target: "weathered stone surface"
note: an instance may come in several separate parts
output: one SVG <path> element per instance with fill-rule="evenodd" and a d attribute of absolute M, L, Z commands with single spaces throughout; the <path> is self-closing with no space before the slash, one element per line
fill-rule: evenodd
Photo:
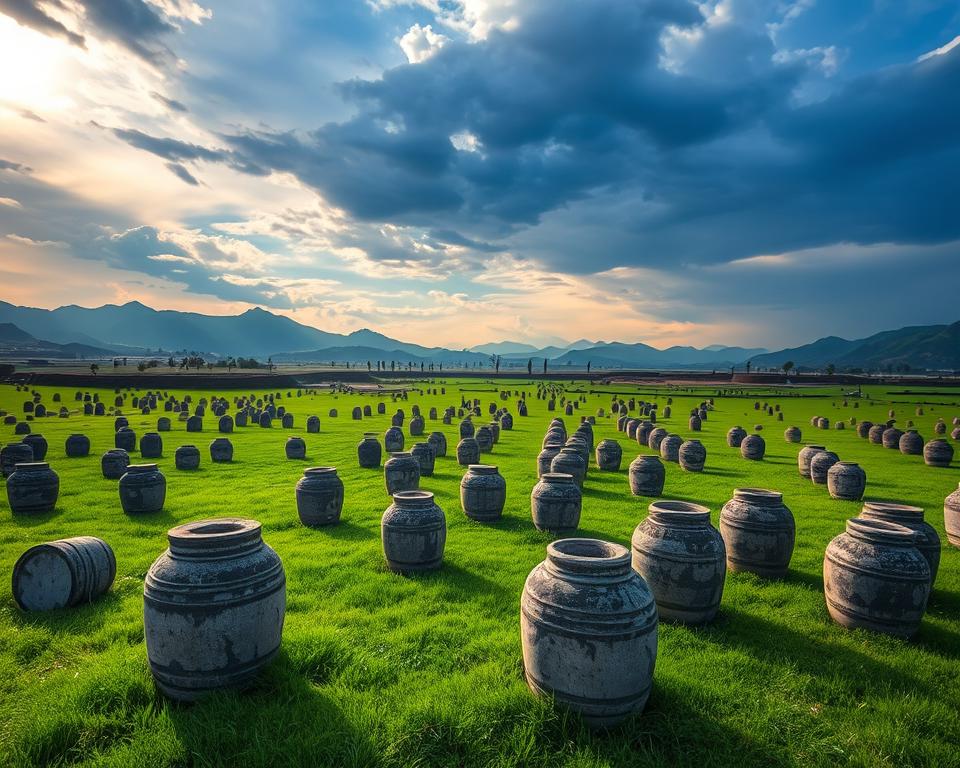
<path fill-rule="evenodd" d="M 706 459 L 707 452 L 700 440 L 685 440 L 681 445 L 679 449 L 678 456 L 679 465 L 684 471 L 695 472 L 699 472 L 703 471 Z"/>
<path fill-rule="evenodd" d="M 194 470 L 198 468 L 200 464 L 200 452 L 196 445 L 180 445 L 175 452 L 175 467 L 179 470 Z"/>
<path fill-rule="evenodd" d="M 846 531 L 833 539 L 826 549 L 823 570 L 825 598 L 828 610 L 834 621 L 848 628 L 861 628 L 909 638 L 919 629 L 931 588 L 931 574 L 929 564 L 915 545 L 917 534 L 902 526 L 880 520 L 854 518 L 846 521 Z"/>
<path fill-rule="evenodd" d="M 643 709 L 651 691 L 657 649 L 658 617 L 652 593 L 640 576 L 631 571 L 629 550 L 619 545 L 592 539 L 565 539 L 547 545 L 547 559 L 533 569 L 527 578 L 521 599 L 521 635 L 525 677 L 533 693 L 550 695 L 558 704 L 579 713 L 590 727 L 611 727 Z"/>
<path fill-rule="evenodd" d="M 960 484 L 958 484 L 958 488 L 946 497 L 944 501 L 944 525 L 947 537 L 950 544 L 956 547 L 960 547 Z"/>
<path fill-rule="evenodd" d="M 470 465 L 460 484 L 460 496 L 462 509 L 467 517 L 482 522 L 490 522 L 500 519 L 506 501 L 506 481 L 494 465 L 476 465 Z"/>
<path fill-rule="evenodd" d="M 675 463 L 679 462 L 679 449 L 683 442 L 682 438 L 678 435 L 674 434 L 669 434 L 660 442 L 660 455 L 663 460 Z"/>
<path fill-rule="evenodd" d="M 723 506 L 720 516 L 720 531 L 725 545 L 727 568 L 733 572 L 750 572 L 765 578 L 778 579 L 786 575 L 795 545 L 795 521 L 792 513 L 784 503 L 781 492 L 757 488 L 740 488 L 734 490 L 734 497 Z"/>
<path fill-rule="evenodd" d="M 381 530 L 384 553 L 388 568 L 393 571 L 402 573 L 437 569 L 441 566 L 446 538 L 446 520 L 442 510 L 435 502 L 433 493 L 417 490 L 410 490 L 393 493 L 393 502 L 382 515 Z"/>
<path fill-rule="evenodd" d="M 936 580 L 941 557 L 941 540 L 935 528 L 925 521 L 923 508 L 895 503 L 867 501 L 864 505 L 860 514 L 861 518 L 878 520 L 898 524 L 916 533 L 915 545 L 927 561 L 931 572 L 931 586 Z"/>
<path fill-rule="evenodd" d="M 411 452 L 394 452 L 384 464 L 384 475 L 387 493 L 393 495 L 402 491 L 413 491 L 418 489 L 420 477 L 420 464 Z"/>
<path fill-rule="evenodd" d="M 586 475 L 586 465 L 580 453 L 572 448 L 568 447 L 563 447 L 551 461 L 550 473 L 568 474 L 572 476 L 578 487 L 582 489 Z"/>
<path fill-rule="evenodd" d="M 785 429 L 784 436 L 786 442 L 793 443 L 799 443 L 802 439 L 802 433 L 800 429 L 794 425 Z"/>
<path fill-rule="evenodd" d="M 665 467 L 658 456 L 639 455 L 631 462 L 628 472 L 629 483 L 632 494 L 636 496 L 647 496 L 656 497 L 662 493 L 665 480 Z"/>
<path fill-rule="evenodd" d="M 435 457 L 446 457 L 448 448 L 447 440 L 443 432 L 438 431 L 434 431 L 428 436 L 427 440 L 434 452 Z"/>
<path fill-rule="evenodd" d="M 759 434 L 749 434 L 741 442 L 740 446 L 741 456 L 746 459 L 759 461 L 763 459 L 765 452 L 765 441 Z"/>
<path fill-rule="evenodd" d="M 163 508 L 166 490 L 166 479 L 155 464 L 128 465 L 126 473 L 120 478 L 118 487 L 121 504 L 123 511 L 128 514 L 142 514 L 158 512 Z"/>
<path fill-rule="evenodd" d="M 579 524 L 582 506 L 582 494 L 574 477 L 570 474 L 548 472 L 542 476 L 531 492 L 531 514 L 534 525 L 539 530 L 550 531 L 554 533 L 562 533 L 575 530 Z"/>
<path fill-rule="evenodd" d="M 23 442 L 9 442 L 0 451 L 0 472 L 4 478 L 9 478 L 13 473 L 17 464 L 33 462 L 35 457 L 32 447 L 28 444 Z"/>
<path fill-rule="evenodd" d="M 31 460 L 23 463 L 16 463 L 13 471 L 6 479 L 7 496 L 11 512 L 15 514 L 42 514 L 50 512 L 55 508 L 59 493 L 59 477 L 46 462 L 35 462 Z"/>
<path fill-rule="evenodd" d="M 361 468 L 376 468 L 380 466 L 382 455 L 382 448 L 377 437 L 377 433 L 370 432 L 365 434 L 357 447 L 358 463 Z"/>
<path fill-rule="evenodd" d="M 940 439 L 930 440 L 924 447 L 923 452 L 924 461 L 928 466 L 944 468 L 950 466 L 954 453 L 954 449 L 947 441 Z"/>
<path fill-rule="evenodd" d="M 420 466 L 420 473 L 421 477 L 428 477 L 433 475 L 435 463 L 435 455 L 432 448 L 428 442 L 418 442 L 411 448 L 411 453 L 418 462 Z"/>
<path fill-rule="evenodd" d="M 105 541 L 94 537 L 82 536 L 43 543 L 29 548 L 19 558 L 13 568 L 13 597 L 19 607 L 27 611 L 43 611 L 65 608 L 91 602 L 109 589 L 116 575 L 116 561 L 113 551 Z"/>
<path fill-rule="evenodd" d="M 285 573 L 279 557 L 262 539 L 260 523 L 251 519 L 223 518 L 182 524 L 168 531 L 169 549 L 154 562 L 146 577 L 144 592 L 144 630 L 150 669 L 160 690 L 171 698 L 190 702 L 213 690 L 246 686 L 276 654 L 281 640 L 285 611 Z"/>
<path fill-rule="evenodd" d="M 306 444 L 302 437 L 296 436 L 289 436 L 285 442 L 284 450 L 287 459 L 294 460 L 301 460 L 306 458 Z"/>
<path fill-rule="evenodd" d="M 316 527 L 334 525 L 339 522 L 344 502 L 344 485 L 338 475 L 335 467 L 313 467 L 304 470 L 304 474 L 296 483 L 296 499 L 298 515 L 302 524 L 309 527 Z"/>
<path fill-rule="evenodd" d="M 680 501 L 661 500 L 650 505 L 648 517 L 635 528 L 632 540 L 632 568 L 641 575 L 653 593 L 661 619 L 692 624 L 704 623 L 712 620 L 716 614 L 721 600 L 726 572 L 724 543 L 720 533 L 710 525 L 710 510 L 703 506 Z"/>
<path fill-rule="evenodd" d="M 606 439 L 599 442 L 596 447 L 596 463 L 598 468 L 603 471 L 619 471 L 622 460 L 622 448 L 617 440 Z"/>
<path fill-rule="evenodd" d="M 843 500 L 858 500 L 862 498 L 866 485 L 866 473 L 856 462 L 837 461 L 830 466 L 827 473 L 827 487 L 832 498 Z"/>
<path fill-rule="evenodd" d="M 216 463 L 227 463 L 232 461 L 234 453 L 234 449 L 231 441 L 227 438 L 215 438 L 210 445 L 210 452 L 211 460 Z"/>
<path fill-rule="evenodd" d="M 726 437 L 727 445 L 730 447 L 734 447 L 739 448 L 743 440 L 748 434 L 741 426 L 737 425 L 728 430 Z"/>

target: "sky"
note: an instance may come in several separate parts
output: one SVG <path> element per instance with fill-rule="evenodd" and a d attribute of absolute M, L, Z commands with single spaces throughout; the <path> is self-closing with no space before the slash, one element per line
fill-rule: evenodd
<path fill-rule="evenodd" d="M 960 2 L 951 0 L 370 0 L 0 0 L 0 300 L 43 308 L 138 301 L 153 307 L 231 315 L 258 306 L 334 333 L 367 327 L 406 341 L 456 348 L 505 339 L 539 344 L 578 339 L 704 346 L 717 343 L 782 348 L 830 334 L 853 338 L 900 326 L 960 321 Z"/>

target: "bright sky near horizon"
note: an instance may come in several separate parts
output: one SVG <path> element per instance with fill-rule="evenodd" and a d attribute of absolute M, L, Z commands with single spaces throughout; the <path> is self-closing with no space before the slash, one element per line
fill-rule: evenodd
<path fill-rule="evenodd" d="M 151 306 L 226 315 L 257 305 L 332 332 L 368 327 L 406 341 L 457 348 L 504 339 L 538 344 L 580 338 L 704 346 L 717 343 L 782 347 L 831 334 L 853 338 L 902 325 L 957 321 L 956 287 L 960 282 L 960 6 L 956 0 L 594 0 L 588 3 L 530 0 L 0 0 L 0 300 L 36 306 L 140 301 Z"/>

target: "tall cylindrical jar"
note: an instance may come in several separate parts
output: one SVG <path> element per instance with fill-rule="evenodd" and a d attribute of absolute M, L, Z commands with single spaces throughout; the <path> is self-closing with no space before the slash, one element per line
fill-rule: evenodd
<path fill-rule="evenodd" d="M 395 572 L 402 573 L 437 569 L 441 567 L 446 537 L 446 520 L 442 510 L 435 502 L 433 492 L 412 490 L 393 493 L 393 502 L 383 514 L 381 522 L 382 544 L 388 568 Z"/>
<path fill-rule="evenodd" d="M 308 527 L 314 527 L 334 525 L 339 522 L 343 506 L 344 496 L 344 486 L 335 467 L 313 467 L 304 470 L 304 474 L 296 483 L 296 500 L 298 515 L 302 524 Z"/>
<path fill-rule="evenodd" d="M 506 481 L 498 471 L 498 467 L 493 465 L 476 465 L 470 465 L 460 484 L 460 495 L 462 508 L 467 517 L 482 522 L 490 522 L 500 519 L 506 501 Z"/>
<path fill-rule="evenodd" d="M 784 503 L 780 492 L 758 488 L 740 488 L 734 490 L 734 497 L 724 505 L 720 513 L 719 527 L 725 546 L 727 568 L 733 572 L 750 572 L 764 578 L 779 579 L 786 575 L 795 545 L 795 520 L 791 511 Z"/>
<path fill-rule="evenodd" d="M 927 561 L 931 571 L 931 584 L 935 582 L 941 557 L 941 541 L 936 529 L 924 520 L 924 510 L 919 507 L 895 503 L 866 501 L 860 513 L 860 518 L 879 520 L 897 524 L 914 531 L 917 535 L 915 545 Z"/>

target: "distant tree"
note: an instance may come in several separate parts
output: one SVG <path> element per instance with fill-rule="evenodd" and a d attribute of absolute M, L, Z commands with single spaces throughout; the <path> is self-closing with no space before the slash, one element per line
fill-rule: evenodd
<path fill-rule="evenodd" d="M 272 357 L 268 357 L 268 372 L 272 373 L 275 367 L 272 361 Z"/>
<path fill-rule="evenodd" d="M 831 376 L 835 373 L 836 367 L 833 363 L 831 363 L 827 365 L 826 370 L 827 375 L 831 375 Z"/>
<path fill-rule="evenodd" d="M 371 363 L 368 359 L 367 364 L 368 372 L 370 372 L 372 368 L 371 365 Z"/>
<path fill-rule="evenodd" d="M 114 368 L 118 367 L 119 364 L 119 360 L 115 358 L 113 360 L 113 366 Z"/>
<path fill-rule="evenodd" d="M 394 372 L 396 367 L 396 363 L 395 361 L 391 361 L 390 368 L 391 366 L 391 371 Z"/>
<path fill-rule="evenodd" d="M 169 368 L 171 368 L 171 369 L 176 367 L 176 363 L 175 359 L 171 356 L 170 356 L 167 362 Z"/>
<path fill-rule="evenodd" d="M 528 360 L 528 366 L 527 364 L 528 375 L 532 375 L 532 358 L 531 358 L 529 359 Z"/>
<path fill-rule="evenodd" d="M 442 363 L 443 362 L 439 363 L 439 370 L 441 373 L 443 369 L 442 367 Z"/>
<path fill-rule="evenodd" d="M 501 362 L 501 356 L 497 354 L 491 354 L 490 357 L 491 363 L 491 367 L 495 369 L 495 373 L 498 373 Z"/>
<path fill-rule="evenodd" d="M 789 375 L 789 372 L 793 369 L 795 365 L 793 361 L 788 360 L 783 363 L 782 367 L 785 375 Z"/>
<path fill-rule="evenodd" d="M 422 373 L 424 370 L 424 363 L 422 360 L 420 366 Z"/>
<path fill-rule="evenodd" d="M 749 374 L 751 370 L 751 361 L 747 361 L 745 368 L 746 368 L 746 373 Z"/>
<path fill-rule="evenodd" d="M 99 370 L 99 365 L 96 363 L 92 363 L 90 366 L 90 370 L 93 375 L 97 374 Z"/>
<path fill-rule="evenodd" d="M 127 357 L 124 357 L 123 360 L 123 366 L 127 366 Z"/>
<path fill-rule="evenodd" d="M 591 365 L 591 361 L 588 361 L 586 369 L 588 374 L 590 373 Z"/>
<path fill-rule="evenodd" d="M 545 356 L 543 363 L 543 373 L 546 374 L 547 372 L 547 359 Z"/>

